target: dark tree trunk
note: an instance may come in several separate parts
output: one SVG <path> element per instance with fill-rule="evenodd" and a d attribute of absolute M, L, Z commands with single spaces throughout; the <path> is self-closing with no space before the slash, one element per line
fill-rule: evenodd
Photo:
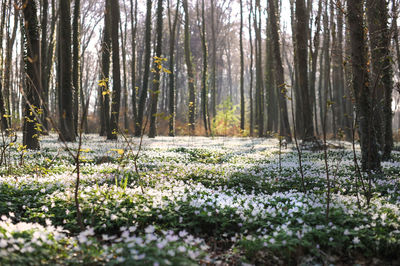
<path fill-rule="evenodd" d="M 244 61 L 243 40 L 243 5 L 242 0 L 240 0 L 240 31 L 239 35 L 240 41 L 240 111 L 241 109 L 240 127 L 241 131 L 244 131 L 245 127 L 245 108 L 244 87 Z"/>
<path fill-rule="evenodd" d="M 60 133 L 59 138 L 64 141 L 75 141 L 74 115 L 73 112 L 73 98 L 72 77 L 71 68 L 72 70 L 71 41 L 71 27 L 70 4 L 70 0 L 60 0 L 60 12 L 59 35 L 59 68 L 60 73 L 58 74 L 60 79 L 59 84 L 59 121 Z"/>
<path fill-rule="evenodd" d="M 188 81 L 189 93 L 188 114 L 189 134 L 192 135 L 194 134 L 195 126 L 195 99 L 196 101 L 195 94 L 195 79 L 192 61 L 192 55 L 190 45 L 190 20 L 188 4 L 188 0 L 182 0 L 183 5 L 185 17 L 184 33 L 185 41 L 184 47 L 185 51 L 185 58 L 187 69 Z"/>
<path fill-rule="evenodd" d="M 135 136 L 141 136 L 142 132 L 144 114 L 148 91 L 148 85 L 150 70 L 151 46 L 151 16 L 152 2 L 151 0 L 147 0 L 146 15 L 146 19 L 145 23 L 146 27 L 145 32 L 145 49 L 144 68 L 142 86 L 139 99 L 138 112 L 138 116 L 135 129 Z"/>
<path fill-rule="evenodd" d="M 271 29 L 273 46 L 274 56 L 275 56 L 274 60 L 276 67 L 275 72 L 277 87 L 277 92 L 279 101 L 280 119 L 280 135 L 284 137 L 288 141 L 286 142 L 291 142 L 291 133 L 288 116 L 287 106 L 286 99 L 286 95 L 287 91 L 284 79 L 284 73 L 281 55 L 280 50 L 278 28 L 278 22 L 276 16 L 276 12 L 274 0 L 268 0 L 269 5 L 270 9 L 271 25 Z"/>
<path fill-rule="evenodd" d="M 391 34 L 388 27 L 388 12 L 386 0 L 366 0 L 367 19 L 370 37 L 372 72 L 371 91 L 374 101 L 372 106 L 373 110 L 376 135 L 377 139 L 380 144 L 383 155 L 382 159 L 387 160 L 390 158 L 391 151 L 393 147 L 392 124 L 392 112 L 391 108 L 392 102 L 393 74 L 390 55 L 390 44 Z"/>
<path fill-rule="evenodd" d="M 373 120 L 372 99 L 371 90 L 369 86 L 369 81 L 367 59 L 366 39 L 363 20 L 364 8 L 362 0 L 347 0 L 349 26 L 350 32 L 351 54 L 353 77 L 353 86 L 356 102 L 356 109 L 359 126 L 359 130 L 361 146 L 362 160 L 362 170 L 367 171 L 380 170 L 380 160 L 376 138 L 374 129 L 371 125 Z"/>
<path fill-rule="evenodd" d="M 137 0 L 135 0 L 135 5 L 134 5 L 132 0 L 130 0 L 131 10 L 131 20 L 132 38 L 131 43 L 132 41 L 132 59 L 131 68 L 132 98 L 132 108 L 133 116 L 134 128 L 135 132 L 139 131 L 141 130 L 137 127 L 139 126 L 137 121 L 138 117 L 137 106 L 137 100 L 136 67 L 136 52 L 137 18 L 137 14 L 138 4 Z M 135 9 L 135 11 L 132 10 Z"/>
<path fill-rule="evenodd" d="M 80 68 L 79 63 L 80 57 L 79 59 L 80 51 L 79 53 L 80 47 L 79 42 L 80 42 L 79 38 L 80 38 L 79 34 L 80 12 L 80 0 L 74 0 L 75 5 L 74 5 L 72 30 L 73 30 L 73 52 L 72 75 L 72 79 L 74 95 L 73 97 L 74 107 L 74 120 L 75 134 L 78 135 L 78 127 L 79 105 L 79 93 L 80 87 L 79 78 Z"/>
<path fill-rule="evenodd" d="M 26 102 L 24 111 L 25 115 L 23 137 L 23 145 L 26 145 L 27 149 L 32 149 L 36 150 L 40 149 L 39 137 L 40 131 L 38 111 L 41 108 L 40 101 L 41 86 L 40 81 L 40 44 L 39 27 L 37 15 L 36 1 L 28 1 L 23 9 L 25 30 L 25 51 L 26 55 L 25 60 L 26 82 L 25 83 L 26 87 L 25 92 Z"/>
<path fill-rule="evenodd" d="M 111 27 L 110 8 L 110 0 L 106 0 L 105 6 L 104 19 L 103 38 L 102 42 L 101 69 L 102 69 L 100 74 L 101 86 L 99 86 L 99 97 L 101 97 L 100 114 L 100 124 L 101 122 L 100 136 L 106 136 L 109 125 L 109 95 L 110 91 L 109 90 L 110 66 L 111 42 L 110 31 Z"/>
<path fill-rule="evenodd" d="M 3 92 L 4 88 L 2 86 L 3 82 L 0 82 L 0 117 L 2 129 L 4 130 L 8 129 L 9 126 L 8 122 L 6 109 Z M 3 39 L 4 27 L 5 23 L 6 11 L 6 0 L 3 0 L 2 5 L 2 13 L 0 27 L 0 40 L 4 40 Z M 2 67 L 0 67 L 0 77 L 3 77 L 3 74 Z M 1 41 L 0 42 L 0 50 L 2 51 L 3 46 L 3 42 Z"/>
<path fill-rule="evenodd" d="M 250 10 L 248 19 L 249 27 L 249 37 L 250 55 L 250 59 L 249 72 L 250 76 L 249 85 L 249 89 L 250 109 L 250 119 L 249 132 L 250 136 L 254 136 L 254 119 L 253 92 L 253 48 L 252 31 L 251 20 L 253 13 L 253 5 L 252 0 L 250 0 Z"/>
<path fill-rule="evenodd" d="M 175 136 L 175 117 L 176 103 L 175 98 L 176 94 L 175 89 L 175 69 L 174 71 L 175 64 L 174 60 L 175 46 L 175 41 L 176 43 L 175 37 L 177 24 L 178 20 L 179 0 L 178 0 L 176 4 L 175 16 L 172 24 L 171 20 L 170 5 L 169 6 L 170 1 L 168 1 L 168 12 L 169 24 L 170 40 L 169 55 L 170 53 L 169 68 L 170 72 L 169 79 L 169 136 Z"/>
<path fill-rule="evenodd" d="M 112 67 L 113 83 L 112 98 L 111 107 L 110 126 L 107 131 L 107 140 L 116 140 L 118 136 L 118 132 L 119 128 L 118 126 L 120 109 L 121 87 L 120 69 L 119 46 L 119 28 L 120 16 L 119 1 L 111 1 L 111 25 L 112 59 Z"/>
<path fill-rule="evenodd" d="M 298 78 L 299 92 L 301 93 L 302 113 L 301 111 L 303 124 L 302 127 L 304 131 L 300 135 L 305 141 L 314 139 L 313 117 L 313 113 L 310 98 L 308 83 L 308 45 L 307 47 L 308 39 L 308 17 L 306 8 L 304 0 L 296 0 L 296 17 L 297 21 L 296 28 L 296 41 L 298 61 L 297 70 L 298 68 Z"/>
<path fill-rule="evenodd" d="M 156 28 L 157 35 L 157 40 L 155 52 L 156 57 L 154 61 L 153 68 L 156 71 L 154 77 L 152 90 L 151 95 L 151 106 L 150 119 L 149 138 L 154 138 L 156 135 L 156 121 L 157 111 L 158 99 L 160 88 L 160 75 L 161 77 L 163 59 L 161 58 L 162 54 L 162 46 L 163 24 L 163 0 L 157 0 L 157 30 Z"/>

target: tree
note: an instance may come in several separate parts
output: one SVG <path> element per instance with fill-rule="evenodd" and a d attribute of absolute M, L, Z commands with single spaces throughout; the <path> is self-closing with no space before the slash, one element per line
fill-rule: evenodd
<path fill-rule="evenodd" d="M 73 48 L 72 79 L 74 95 L 73 97 L 74 107 L 74 120 L 75 134 L 79 135 L 77 131 L 78 129 L 78 124 L 79 102 L 79 92 L 80 88 L 79 79 L 80 68 L 79 63 L 80 59 L 80 55 L 79 48 L 80 50 L 79 40 L 80 36 L 79 33 L 80 11 L 80 0 L 74 0 L 73 22 L 72 26 L 73 34 Z"/>
<path fill-rule="evenodd" d="M 58 51 L 59 60 L 58 65 L 59 87 L 59 138 L 64 141 L 75 141 L 75 129 L 74 125 L 73 102 L 72 74 L 71 71 L 72 67 L 71 44 L 71 27 L 70 4 L 70 0 L 60 0 L 60 4 L 59 8 L 60 12 L 59 25 L 59 41 L 58 45 L 59 53 Z"/>
<path fill-rule="evenodd" d="M 187 69 L 188 82 L 189 92 L 189 96 L 188 113 L 189 119 L 188 117 L 190 135 L 194 135 L 195 125 L 195 80 L 192 62 L 192 55 L 190 45 L 190 31 L 189 27 L 190 21 L 189 16 L 188 1 L 184 0 L 182 2 L 184 10 L 185 17 L 184 32 L 184 42 L 185 58 Z"/>
<path fill-rule="evenodd" d="M 102 42 L 101 53 L 101 69 L 100 78 L 99 95 L 101 99 L 100 101 L 101 105 L 100 110 L 100 119 L 101 124 L 100 135 L 105 137 L 107 134 L 107 130 L 109 127 L 109 87 L 110 69 L 111 41 L 110 32 L 111 28 L 110 9 L 110 0 L 106 0 L 105 3 L 103 37 Z"/>
<path fill-rule="evenodd" d="M 278 25 L 279 25 L 276 16 L 276 12 L 274 0 L 268 0 L 269 6 L 269 15 L 271 18 L 271 32 L 272 36 L 273 48 L 275 59 L 274 57 L 276 68 L 275 73 L 275 77 L 277 85 L 277 90 L 279 106 L 280 122 L 280 135 L 285 138 L 287 142 L 291 142 L 291 133 L 289 124 L 287 107 L 286 98 L 286 85 L 284 79 L 284 72 L 283 68 L 279 42 Z"/>
<path fill-rule="evenodd" d="M 134 5 L 132 0 L 130 0 L 130 5 L 131 9 L 130 11 L 131 15 L 131 19 L 132 39 L 131 38 L 132 52 L 131 74 L 132 98 L 132 105 L 133 119 L 135 131 L 136 133 L 138 115 L 137 108 L 137 90 L 136 81 L 137 83 L 136 76 L 136 51 L 137 19 L 137 14 L 138 4 L 137 0 L 135 0 L 135 5 Z M 135 11 L 132 10 L 135 9 Z"/>
<path fill-rule="evenodd" d="M 111 109 L 110 126 L 107 131 L 107 140 L 113 140 L 117 139 L 118 125 L 120 108 L 121 88 L 120 68 L 119 39 L 119 28 L 120 16 L 119 1 L 111 1 L 110 9 L 111 13 L 111 25 L 112 59 L 112 75 L 113 79 L 112 86 L 113 84 L 112 96 Z"/>
<path fill-rule="evenodd" d="M 162 52 L 163 18 L 163 0 L 157 0 L 157 30 L 156 28 L 157 35 L 157 42 L 155 50 L 155 57 L 154 61 L 153 68 L 155 72 L 151 94 L 151 103 L 150 120 L 149 137 L 153 139 L 156 135 L 156 122 L 157 110 L 158 98 L 160 87 L 160 78 L 162 70 L 162 63 L 163 61 L 162 56 Z"/>
<path fill-rule="evenodd" d="M 240 108 L 241 112 L 240 125 L 240 129 L 243 131 L 245 127 L 245 108 L 244 87 L 244 61 L 243 40 L 243 5 L 242 0 L 240 0 L 240 31 L 239 35 L 240 41 Z"/>
<path fill-rule="evenodd" d="M 301 95 L 302 113 L 301 111 L 302 117 L 301 121 L 303 122 L 302 128 L 304 131 L 299 135 L 304 139 L 302 140 L 308 141 L 314 139 L 313 117 L 312 112 L 312 107 L 310 103 L 309 89 L 308 84 L 308 44 L 307 46 L 308 38 L 308 26 L 307 12 L 304 0 L 296 0 L 296 21 L 297 19 L 296 28 L 296 41 L 297 55 L 298 59 L 297 61 L 298 81 L 299 91 Z"/>
<path fill-rule="evenodd" d="M 143 120 L 145 106 L 147 97 L 148 89 L 148 83 L 150 71 L 151 44 L 151 16 L 152 2 L 151 0 L 147 0 L 146 14 L 145 27 L 146 27 L 145 32 L 145 47 L 144 64 L 143 77 L 142 86 L 139 98 L 138 110 L 138 114 L 136 123 L 135 128 L 135 136 L 139 136 L 142 134 Z"/>
<path fill-rule="evenodd" d="M 352 81 L 356 104 L 356 110 L 359 127 L 360 142 L 362 157 L 362 170 L 367 171 L 380 170 L 380 157 L 378 151 L 376 137 L 374 129 L 371 125 L 373 120 L 372 99 L 371 89 L 369 85 L 369 77 L 368 73 L 366 39 L 363 20 L 364 8 L 363 0 L 348 0 L 347 4 L 348 12 L 348 20 L 350 32 L 351 54 L 351 58 L 353 77 Z"/>
<path fill-rule="evenodd" d="M 203 121 L 205 129 L 206 135 L 209 135 L 209 126 L 208 105 L 208 100 L 207 102 L 208 94 L 208 89 L 207 85 L 208 77 L 208 60 L 207 62 L 208 54 L 208 49 L 206 39 L 206 32 L 205 13 L 205 9 L 204 0 L 202 0 L 201 15 L 201 28 L 199 23 L 199 28 L 201 39 L 203 67 L 202 75 L 201 88 L 201 106 Z M 200 21 L 199 15 L 198 4 L 197 0 L 197 7 L 198 21 Z"/>
<path fill-rule="evenodd" d="M 41 106 L 40 103 L 41 88 L 40 69 L 40 44 L 39 27 L 37 13 L 36 1 L 28 1 L 23 9 L 25 32 L 25 60 L 26 82 L 25 97 L 26 97 L 24 126 L 23 135 L 23 145 L 26 145 L 27 149 L 32 149 L 36 150 L 40 149 L 39 137 L 40 131 L 40 126 L 39 111 Z"/>
<path fill-rule="evenodd" d="M 170 1 L 168 0 L 168 16 L 170 37 L 169 58 L 169 72 L 170 70 L 169 79 L 169 136 L 175 136 L 175 115 L 176 117 L 175 110 L 175 74 L 174 65 L 175 41 L 176 43 L 175 37 L 178 19 L 179 0 L 177 1 L 176 6 L 175 15 L 173 23 L 171 22 L 171 18 Z"/>
<path fill-rule="evenodd" d="M 390 44 L 391 34 L 388 27 L 388 16 L 387 1 L 383 0 L 366 0 L 367 19 L 370 39 L 371 53 L 372 76 L 371 83 L 371 92 L 374 99 L 372 108 L 374 109 L 374 124 L 378 142 L 380 144 L 383 155 L 382 159 L 387 160 L 390 158 L 391 151 L 393 147 L 392 122 L 392 100 L 393 74 L 390 55 Z"/>
<path fill-rule="evenodd" d="M 0 82 L 0 114 L 1 126 L 3 130 L 5 130 L 9 128 L 6 109 L 3 92 L 4 89 L 2 85 L 4 83 Z M 6 16 L 6 0 L 3 0 L 2 5 L 2 13 L 0 27 L 0 51 L 2 52 L 3 51 L 2 46 L 3 48 L 3 38 L 4 28 Z M 3 75 L 3 70 L 1 66 L 0 67 L 0 77 L 4 76 Z M 1 58 L 3 56 L 1 53 Z"/>

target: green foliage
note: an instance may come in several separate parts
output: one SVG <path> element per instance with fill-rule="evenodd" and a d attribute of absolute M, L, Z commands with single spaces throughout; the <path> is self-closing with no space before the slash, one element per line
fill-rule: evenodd
<path fill-rule="evenodd" d="M 212 125 L 212 132 L 215 132 L 216 135 L 226 135 L 232 130 L 236 127 L 240 120 L 240 114 L 238 113 L 239 105 L 233 105 L 232 100 L 228 99 L 221 104 L 217 106 L 217 113 L 215 119 L 215 120 Z"/>

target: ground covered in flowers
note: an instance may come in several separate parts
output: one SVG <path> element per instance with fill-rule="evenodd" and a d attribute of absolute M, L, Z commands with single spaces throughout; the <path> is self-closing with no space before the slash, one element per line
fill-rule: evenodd
<path fill-rule="evenodd" d="M 371 200 L 368 207 L 365 197 L 368 185 L 367 177 L 360 179 L 354 166 L 354 158 L 350 143 L 334 142 L 328 152 L 328 163 L 331 191 L 329 218 L 326 217 L 326 173 L 323 151 L 303 150 L 302 163 L 306 194 L 303 190 L 297 152 L 294 146 L 289 145 L 280 151 L 278 140 L 272 139 L 181 137 L 159 137 L 155 139 L 144 139 L 141 149 L 137 154 L 139 139 L 122 138 L 117 142 L 106 142 L 103 138 L 93 135 L 84 135 L 81 149 L 79 202 L 84 226 L 83 231 L 77 223 L 74 195 L 77 172 L 76 163 L 65 147 L 53 135 L 41 139 L 41 152 L 25 151 L 19 144 L 13 144 L 5 150 L 0 170 L 0 265 L 40 265 L 45 264 L 84 265 L 239 265 L 243 264 L 272 265 L 356 264 L 395 265 L 400 263 L 400 151 L 394 151 L 392 160 L 383 164 L 383 174 L 371 176 Z M 76 142 L 67 148 L 74 154 L 79 150 Z"/>

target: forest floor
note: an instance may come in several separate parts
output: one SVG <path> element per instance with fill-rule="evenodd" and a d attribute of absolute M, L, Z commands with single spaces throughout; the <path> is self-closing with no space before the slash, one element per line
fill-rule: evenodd
<path fill-rule="evenodd" d="M 14 144 L 6 149 L 0 170 L 0 265 L 105 265 L 244 265 L 248 264 L 267 265 L 344 265 L 351 264 L 400 265 L 400 153 L 398 144 L 391 161 L 383 163 L 383 174 L 360 178 L 355 169 L 351 144 L 344 142 L 332 142 L 328 151 L 328 165 L 331 184 L 329 215 L 327 220 L 327 181 L 323 151 L 314 152 L 307 150 L 302 151 L 302 163 L 306 193 L 304 193 L 297 151 L 291 144 L 279 150 L 279 142 L 274 139 L 182 137 L 158 137 L 154 139 L 144 138 L 141 151 L 137 154 L 139 139 L 121 139 L 117 142 L 106 142 L 103 138 L 93 135 L 84 135 L 81 149 L 79 202 L 84 229 L 77 223 L 74 195 L 77 172 L 75 160 L 57 140 L 56 135 L 41 138 L 41 152 L 24 151 L 22 145 Z M 370 179 L 372 197 L 368 207 L 366 199 Z M 74 155 L 78 150 L 78 143 L 67 144 Z M 136 172 L 134 158 L 138 154 Z"/>

